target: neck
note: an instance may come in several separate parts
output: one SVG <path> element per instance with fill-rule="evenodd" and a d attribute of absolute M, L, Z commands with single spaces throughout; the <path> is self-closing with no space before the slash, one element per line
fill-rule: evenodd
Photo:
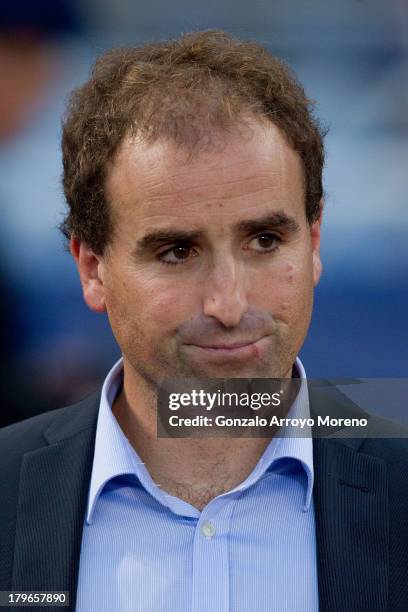
<path fill-rule="evenodd" d="M 211 437 L 173 438 L 157 437 L 157 418 L 156 393 L 142 380 L 133 376 L 132 371 L 124 360 L 124 384 L 114 403 L 112 410 L 122 430 L 144 463 L 154 481 L 163 490 L 191 504 L 200 510 L 214 497 L 232 489 L 244 480 L 252 471 L 272 438 L 239 438 Z M 291 368 L 286 378 L 291 378 Z"/>

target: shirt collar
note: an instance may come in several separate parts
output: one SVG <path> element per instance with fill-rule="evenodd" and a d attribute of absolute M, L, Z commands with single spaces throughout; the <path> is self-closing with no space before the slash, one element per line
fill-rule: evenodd
<path fill-rule="evenodd" d="M 114 365 L 108 374 L 103 384 L 97 422 L 94 456 L 89 491 L 86 518 L 87 524 L 91 523 L 97 500 L 107 482 L 118 476 L 128 474 L 136 476 L 147 489 L 155 485 L 139 456 L 124 434 L 113 413 L 112 408 L 115 398 L 123 383 L 123 361 L 121 357 Z M 290 458 L 299 461 L 305 471 L 308 483 L 305 498 L 304 511 L 309 510 L 312 497 L 314 475 L 313 466 L 313 450 L 311 434 L 305 430 L 304 437 L 300 437 L 285 435 L 273 438 L 265 450 L 257 465 L 241 486 L 236 487 L 236 489 L 246 488 L 261 477 L 278 459 Z M 302 380 L 298 394 L 289 412 L 288 417 L 309 417 L 309 404 L 306 375 L 300 359 L 296 357 L 295 366 L 298 375 Z M 161 496 L 163 504 L 167 504 L 167 499 L 164 492 L 159 490 L 155 492 Z"/>
<path fill-rule="evenodd" d="M 273 471 L 278 460 L 293 459 L 299 462 L 303 469 L 307 479 L 307 487 L 305 487 L 305 494 L 303 510 L 308 512 L 311 504 L 314 480 L 313 457 L 313 444 L 311 428 L 306 425 L 302 431 L 302 438 L 295 434 L 290 435 L 291 427 L 283 427 L 279 436 L 275 436 L 269 443 L 254 469 L 244 482 L 237 486 L 234 490 L 241 491 L 247 488 L 257 481 L 267 472 Z M 310 418 L 310 413 L 307 380 L 305 370 L 300 359 L 296 358 L 294 366 L 294 376 L 300 378 L 301 382 L 298 393 L 288 413 L 286 418 Z"/>
<path fill-rule="evenodd" d="M 313 444 L 311 426 L 305 426 L 302 431 L 302 438 L 295 434 L 290 435 L 290 427 L 285 429 L 282 436 L 277 439 L 277 447 L 273 459 L 275 461 L 279 459 L 290 458 L 297 460 L 301 463 L 307 478 L 307 487 L 305 497 L 304 511 L 309 511 L 313 492 L 314 477 L 313 454 Z M 300 359 L 296 357 L 295 366 L 301 382 L 298 394 L 288 413 L 287 417 L 292 418 L 310 418 L 310 412 L 308 388 L 306 375 L 304 367 Z"/>
<path fill-rule="evenodd" d="M 119 425 L 112 411 L 113 402 L 123 382 L 123 360 L 119 359 L 112 368 L 108 374 L 103 384 L 97 422 L 94 457 L 89 491 L 86 521 L 91 524 L 96 502 L 106 483 L 117 476 L 125 474 L 135 474 L 135 468 L 140 459 L 134 451 L 132 455 L 129 448 L 130 444 Z"/>

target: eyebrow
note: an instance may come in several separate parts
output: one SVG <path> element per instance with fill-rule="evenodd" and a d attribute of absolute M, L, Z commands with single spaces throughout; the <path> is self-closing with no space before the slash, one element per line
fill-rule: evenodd
<path fill-rule="evenodd" d="M 257 219 L 241 221 L 233 225 L 233 228 L 239 232 L 248 234 L 263 230 L 266 228 L 281 232 L 290 235 L 297 233 L 300 229 L 298 222 L 292 217 L 288 216 L 284 211 L 277 211 Z M 174 230 L 159 230 L 150 232 L 138 240 L 135 247 L 134 253 L 139 254 L 149 249 L 153 249 L 167 243 L 192 242 L 204 237 L 205 232 L 202 230 L 194 230 L 190 231 Z"/>

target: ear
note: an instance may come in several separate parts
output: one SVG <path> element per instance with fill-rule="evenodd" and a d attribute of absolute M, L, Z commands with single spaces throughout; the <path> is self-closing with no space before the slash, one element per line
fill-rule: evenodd
<path fill-rule="evenodd" d="M 322 223 L 323 207 L 323 200 L 320 203 L 320 212 L 319 216 L 315 222 L 310 226 L 310 231 L 312 251 L 313 264 L 313 276 L 314 286 L 316 287 L 320 279 L 322 272 L 322 268 L 323 268 L 320 256 L 321 228 Z"/>
<path fill-rule="evenodd" d="M 90 309 L 100 313 L 106 311 L 105 296 L 103 281 L 103 266 L 101 262 L 101 258 L 96 255 L 83 241 L 80 241 L 75 238 L 71 238 L 70 243 L 70 251 L 76 263 L 78 270 L 82 286 L 84 300 Z"/>

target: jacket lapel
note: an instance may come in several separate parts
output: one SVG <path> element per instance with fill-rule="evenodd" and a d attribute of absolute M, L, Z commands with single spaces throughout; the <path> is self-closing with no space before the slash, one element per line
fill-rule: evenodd
<path fill-rule="evenodd" d="M 23 457 L 20 475 L 19 494 L 12 582 L 12 590 L 53 591 L 69 591 L 70 605 L 66 609 L 74 612 L 75 604 L 83 521 L 86 507 L 88 486 L 91 474 L 99 396 L 95 394 L 74 407 L 66 408 L 43 434 L 49 445 L 27 453 Z M 41 606 L 36 610 L 49 609 Z"/>
<path fill-rule="evenodd" d="M 315 475 L 314 497 L 316 528 L 320 612 L 382 612 L 387 609 L 389 516 L 388 499 L 388 476 L 385 462 L 379 458 L 358 452 L 363 440 L 342 438 L 341 430 L 331 437 L 313 439 Z M 336 413 L 342 403 L 341 415 L 345 417 L 360 410 L 338 391 L 337 397 L 328 402 L 326 397 L 326 413 L 330 413 L 334 401 Z M 320 412 L 318 399 L 311 393 L 311 405 Z"/>

